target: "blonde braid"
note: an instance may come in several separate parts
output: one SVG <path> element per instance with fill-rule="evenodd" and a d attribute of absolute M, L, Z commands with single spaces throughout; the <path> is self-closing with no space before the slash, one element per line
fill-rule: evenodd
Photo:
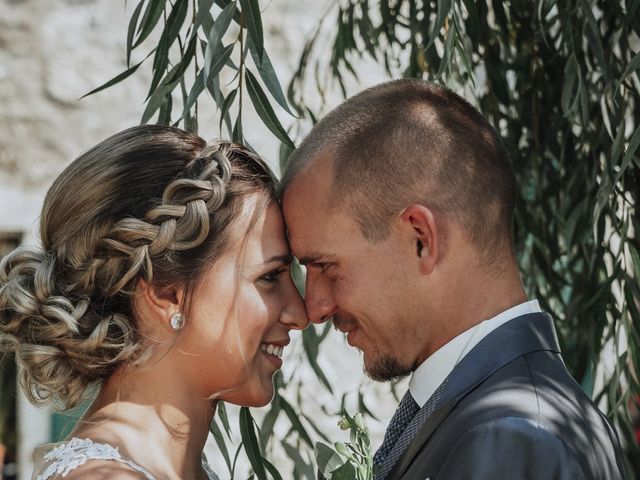
<path fill-rule="evenodd" d="M 153 279 L 153 261 L 174 251 L 188 250 L 202 244 L 210 232 L 210 216 L 223 205 L 231 175 L 231 166 L 228 156 L 228 144 L 219 143 L 206 148 L 195 159 L 188 163 L 181 175 L 165 187 L 160 204 L 151 208 L 142 218 L 122 218 L 111 225 L 89 225 L 81 234 L 88 240 L 85 253 L 63 245 L 59 246 L 58 255 L 33 248 L 18 248 L 0 261 L 0 351 L 14 351 L 20 367 L 20 382 L 31 401 L 39 405 L 52 399 L 61 401 L 64 408 L 77 405 L 88 385 L 108 377 L 118 365 L 138 359 L 141 351 L 132 319 L 122 312 L 101 313 L 99 304 L 109 297 L 130 294 L 140 276 L 148 281 Z"/>
<path fill-rule="evenodd" d="M 191 170 L 198 165 L 202 166 L 201 172 L 194 178 L 179 178 L 172 181 L 164 190 L 161 204 L 149 210 L 143 219 L 124 218 L 116 222 L 105 237 L 97 242 L 94 257 L 85 262 L 85 268 L 78 268 L 78 278 L 74 281 L 75 286 L 92 293 L 96 288 L 107 297 L 119 292 L 130 292 L 139 272 L 147 282 L 152 281 L 153 274 L 152 259 L 168 251 L 184 251 L 198 246 L 208 237 L 210 217 L 224 202 L 228 183 L 231 177 L 231 167 L 228 157 L 219 145 L 212 145 L 204 150 L 186 169 Z"/>

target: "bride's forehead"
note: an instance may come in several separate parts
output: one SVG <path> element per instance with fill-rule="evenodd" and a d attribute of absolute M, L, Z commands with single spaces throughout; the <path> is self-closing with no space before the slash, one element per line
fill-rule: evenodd
<path fill-rule="evenodd" d="M 234 221 L 229 230 L 229 239 L 224 255 L 235 256 L 252 257 L 253 261 L 258 257 L 270 258 L 276 256 L 284 256 L 289 254 L 289 249 L 285 233 L 284 222 L 279 205 L 272 201 L 265 205 L 258 204 L 253 201 L 245 204 L 241 213 Z"/>

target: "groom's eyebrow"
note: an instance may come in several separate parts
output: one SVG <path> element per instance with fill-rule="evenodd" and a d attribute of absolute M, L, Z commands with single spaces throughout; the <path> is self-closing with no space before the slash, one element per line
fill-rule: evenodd
<path fill-rule="evenodd" d="M 330 261 L 334 258 L 332 255 L 317 253 L 311 253 L 298 258 L 298 262 L 302 265 L 306 265 L 315 263 L 323 261 Z"/>

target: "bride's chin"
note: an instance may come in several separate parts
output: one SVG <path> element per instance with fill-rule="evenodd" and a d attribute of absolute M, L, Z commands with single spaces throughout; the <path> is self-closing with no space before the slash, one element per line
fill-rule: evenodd
<path fill-rule="evenodd" d="M 266 389 L 264 385 L 259 389 L 252 389 L 252 391 L 242 391 L 238 390 L 234 392 L 230 392 L 226 395 L 223 395 L 216 399 L 212 399 L 212 401 L 222 400 L 227 403 L 233 404 L 246 407 L 262 407 L 270 403 L 273 399 L 275 395 L 275 389 L 272 382 L 270 387 Z"/>
<path fill-rule="evenodd" d="M 245 402 L 244 402 L 243 406 L 252 407 L 262 407 L 268 405 L 273 399 L 275 394 L 275 390 L 272 386 L 270 389 L 257 393 Z"/>

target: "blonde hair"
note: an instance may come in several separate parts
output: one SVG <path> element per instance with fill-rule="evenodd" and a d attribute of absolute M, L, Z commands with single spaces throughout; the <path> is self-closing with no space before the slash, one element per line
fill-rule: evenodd
<path fill-rule="evenodd" d="M 77 405 L 88 386 L 105 380 L 120 366 L 140 358 L 142 350 L 130 296 L 141 278 L 155 286 L 182 284 L 191 292 L 204 269 L 221 255 L 228 239 L 228 228 L 241 213 L 247 195 L 258 195 L 258 210 L 276 198 L 276 180 L 264 162 L 242 146 L 229 142 L 216 142 L 209 146 L 199 137 L 176 128 L 148 125 L 130 128 L 107 139 L 79 157 L 62 172 L 47 193 L 40 222 L 41 248 L 21 247 L 8 254 L 0 263 L 0 351 L 14 352 L 20 368 L 20 382 L 29 399 L 38 405 L 53 399 L 67 409 Z"/>

